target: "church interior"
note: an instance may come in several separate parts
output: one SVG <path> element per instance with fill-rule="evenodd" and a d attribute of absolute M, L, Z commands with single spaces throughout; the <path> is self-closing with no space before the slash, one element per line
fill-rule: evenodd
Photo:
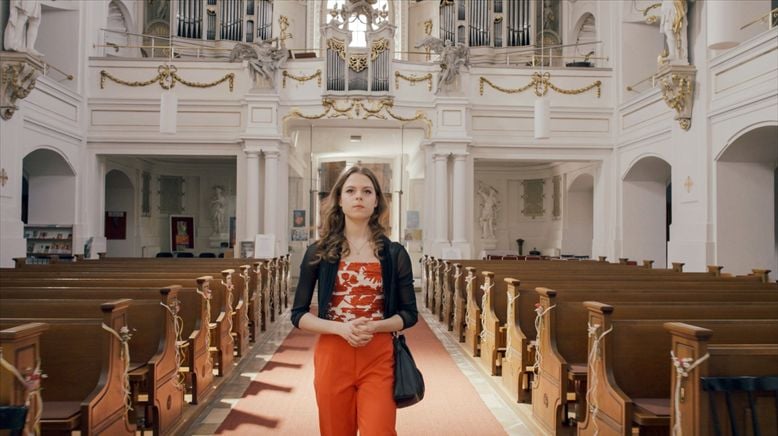
<path fill-rule="evenodd" d="M 387 237 L 402 244 L 412 259 L 420 325 L 407 333 L 427 383 L 427 399 L 398 413 L 398 434 L 715 434 L 706 397 L 718 402 L 695 371 L 754 377 L 759 391 L 778 392 L 778 37 L 778 0 L 5 0 L 0 3 L 0 411 L 0 429 L 12 428 L 10 409 L 25 411 L 20 424 L 30 434 L 316 434 L 316 413 L 309 373 L 314 336 L 302 334 L 289 323 L 289 311 L 305 249 L 320 237 L 322 207 L 340 174 L 356 164 L 374 171 L 390 209 Z M 163 325 L 174 337 L 138 339 L 161 364 L 132 368 L 128 349 L 134 316 L 138 324 Z M 731 425 L 759 427 L 775 432 L 778 424 L 768 396 L 759 395 Z M 77 348 L 107 349 L 106 357 L 57 372 L 42 355 L 65 360 L 71 337 L 80 337 Z M 628 363 L 612 363 L 625 354 L 643 370 L 656 370 L 643 353 L 662 349 L 661 389 L 648 390 L 646 379 L 630 379 Z M 80 410 L 63 413 L 70 384 L 81 372 L 95 371 L 97 382 L 80 389 Z M 685 371 L 671 369 L 670 351 L 687 357 Z M 310 403 L 299 419 L 285 406 L 300 401 Z M 300 381 L 308 385 L 284 391 L 279 380 Z M 735 345 L 752 363 L 746 364 L 729 354 Z M 667 397 L 667 402 L 638 402 L 639 392 L 644 398 Z M 100 319 L 75 325 L 61 319 Z M 173 371 L 160 388 L 160 371 Z M 190 300 L 195 311 L 177 310 Z"/>

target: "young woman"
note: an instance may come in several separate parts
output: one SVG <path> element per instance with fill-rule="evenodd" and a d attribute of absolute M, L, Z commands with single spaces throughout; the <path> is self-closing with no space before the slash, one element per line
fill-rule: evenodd
<path fill-rule="evenodd" d="M 292 322 L 297 328 L 321 334 L 314 353 L 314 384 L 319 412 L 320 433 L 324 436 L 353 436 L 395 435 L 396 406 L 393 399 L 393 343 L 391 333 L 413 326 L 418 321 L 410 257 L 404 248 L 386 237 L 384 223 L 388 213 L 387 204 L 375 176 L 369 169 L 353 166 L 340 176 L 333 188 L 322 213 L 321 239 L 309 247 L 302 262 L 300 276 L 292 310 Z M 318 316 L 309 312 L 313 293 L 318 281 Z"/>

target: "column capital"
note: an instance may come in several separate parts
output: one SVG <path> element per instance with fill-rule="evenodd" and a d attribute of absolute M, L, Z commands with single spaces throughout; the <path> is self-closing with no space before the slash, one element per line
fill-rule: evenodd
<path fill-rule="evenodd" d="M 457 161 L 463 161 L 467 159 L 470 155 L 470 153 L 468 152 L 453 152 L 452 155 L 454 160 Z"/>
<path fill-rule="evenodd" d="M 432 155 L 433 161 L 446 161 L 448 158 L 450 154 L 451 153 L 435 153 Z"/>
<path fill-rule="evenodd" d="M 266 160 L 269 159 L 279 159 L 281 154 L 280 151 L 276 150 L 268 150 L 262 149 L 262 153 Z"/>
<path fill-rule="evenodd" d="M 473 141 L 469 138 L 446 139 L 439 138 L 430 141 L 425 144 L 429 149 L 432 154 L 465 154 L 469 153 L 470 147 Z"/>

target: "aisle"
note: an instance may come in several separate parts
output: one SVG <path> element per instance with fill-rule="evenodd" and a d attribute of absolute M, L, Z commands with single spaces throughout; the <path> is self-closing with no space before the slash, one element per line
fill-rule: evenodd
<path fill-rule="evenodd" d="M 425 377 L 427 388 L 426 397 L 420 404 L 398 411 L 397 430 L 399 435 L 529 435 L 527 428 L 493 390 L 487 378 L 481 374 L 481 370 L 472 366 L 474 362 L 461 353 L 461 348 L 443 331 L 433 332 L 423 317 L 436 324 L 426 313 L 415 327 L 406 332 L 408 342 Z M 253 357 L 250 366 L 264 366 L 258 373 L 245 372 L 239 377 L 252 378 L 250 382 L 239 383 L 221 396 L 243 397 L 238 400 L 223 398 L 217 401 L 193 434 L 247 435 L 253 434 L 318 435 L 317 414 L 312 383 L 313 373 L 312 352 L 317 336 L 293 328 L 274 354 L 261 354 L 274 347 L 272 340 Z M 480 378 L 472 383 L 463 373 L 463 369 L 472 378 Z M 277 335 L 281 337 L 290 329 L 285 326 Z M 288 323 L 288 315 L 281 322 Z"/>

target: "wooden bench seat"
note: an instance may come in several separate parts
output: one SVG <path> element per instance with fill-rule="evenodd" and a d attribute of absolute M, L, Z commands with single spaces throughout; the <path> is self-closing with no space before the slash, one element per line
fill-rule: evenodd
<path fill-rule="evenodd" d="M 25 381 L 21 381 L 8 370 L 0 367 L 0 405 L 27 407 L 23 434 L 32 434 L 38 425 L 39 411 L 39 403 L 36 399 L 37 394 L 26 381 L 37 377 L 36 368 L 40 361 L 40 335 L 49 328 L 47 324 L 38 322 L 30 322 L 0 330 L 0 347 L 2 351 L 2 357 Z"/>
<path fill-rule="evenodd" d="M 58 431 L 64 426 L 72 426 L 69 431 L 80 430 L 82 434 L 122 434 L 131 435 L 135 433 L 135 424 L 129 421 L 124 392 L 124 365 L 121 354 L 122 344 L 118 338 L 103 329 L 103 324 L 118 332 L 126 327 L 127 311 L 131 302 L 127 300 L 118 300 L 100 305 L 101 318 L 98 311 L 95 318 L 44 318 L 40 319 L 0 318 L 0 329 L 32 322 L 44 322 L 50 327 L 40 337 L 41 371 L 49 376 L 41 381 L 41 385 L 44 393 L 43 412 L 49 420 L 41 420 L 41 427 L 44 432 L 49 430 Z M 71 402 L 79 403 L 80 415 L 77 420 L 72 413 L 72 407 L 65 404 Z M 49 401 L 59 402 L 52 411 L 46 409 Z M 61 412 L 61 416 L 52 415 L 57 411 Z"/>
<path fill-rule="evenodd" d="M 113 298 L 120 297 L 138 299 L 147 299 L 165 292 L 166 289 L 177 289 L 176 298 L 178 302 L 178 315 L 182 322 L 182 334 L 177 345 L 183 358 L 179 370 L 185 372 L 189 381 L 188 389 L 193 404 L 198 404 L 211 392 L 214 383 L 213 372 L 214 363 L 208 350 L 210 340 L 208 304 L 202 294 L 197 288 L 182 288 L 176 285 L 165 288 L 108 288 L 104 287 L 74 288 L 51 287 L 47 288 L 10 288 L 0 287 L 0 300 L 7 298 L 57 298 L 80 299 Z M 166 363 L 161 366 L 162 374 L 153 373 L 149 376 L 158 381 L 174 370 L 169 360 L 170 356 L 161 356 Z M 200 286 L 205 286 L 205 278 L 201 278 Z M 160 310 L 168 310 L 161 306 Z"/>
<path fill-rule="evenodd" d="M 747 345 L 734 343 L 737 338 L 732 338 L 732 328 L 706 328 L 685 323 L 670 322 L 663 325 L 671 336 L 671 348 L 675 356 L 696 361 L 706 355 L 710 356 L 704 362 L 688 371 L 688 376 L 681 379 L 683 401 L 679 402 L 680 417 L 672 410 L 671 426 L 678 424 L 682 434 L 695 436 L 713 434 L 710 402 L 712 393 L 705 391 L 702 387 L 704 379 L 714 377 L 731 377 L 742 378 L 747 377 L 778 376 L 778 338 L 771 344 Z M 775 412 L 777 398 L 774 391 L 761 396 L 755 395 L 755 403 L 759 411 L 758 424 L 761 434 L 778 434 L 778 416 Z M 741 429 L 741 434 L 755 434 L 754 430 L 744 417 L 757 414 L 744 396 L 734 395 L 730 397 L 732 409 L 735 413 L 735 427 Z M 680 375 L 675 371 L 671 372 L 671 386 L 675 386 Z M 729 422 L 723 420 L 719 421 L 724 429 L 728 427 Z M 676 392 L 671 390 L 671 404 L 675 401 Z M 728 406 L 719 404 L 719 410 L 726 410 Z M 714 403 L 720 403 L 722 399 L 713 397 Z"/>
<path fill-rule="evenodd" d="M 596 299 L 618 307 L 618 311 L 612 315 L 612 319 L 628 318 L 669 319 L 697 318 L 702 319 L 743 318 L 764 319 L 775 318 L 778 313 L 778 300 L 758 302 L 711 301 L 715 291 L 702 294 L 698 292 L 681 290 L 641 292 L 631 291 L 616 291 L 564 292 L 538 288 L 540 307 L 545 313 L 542 323 L 541 336 L 537 339 L 541 353 L 539 373 L 532 391 L 533 414 L 539 418 L 542 424 L 561 432 L 561 426 L 566 423 L 570 406 L 566 400 L 568 393 L 575 392 L 575 386 L 568 385 L 571 378 L 576 378 L 570 372 L 570 363 L 586 364 L 588 355 L 587 344 L 587 332 L 588 311 L 582 303 L 586 300 Z M 577 420 L 582 420 L 585 409 L 585 395 L 577 397 Z M 586 383 L 582 375 L 578 375 L 578 383 Z M 541 403 L 535 398 L 544 398 Z M 666 296 L 669 291 L 672 295 Z"/>
<path fill-rule="evenodd" d="M 704 281 L 690 281 L 662 280 L 644 281 L 631 278 L 627 280 L 606 280 L 599 274 L 577 275 L 574 281 L 565 276 L 563 271 L 553 276 L 545 273 L 539 278 L 531 274 L 525 275 L 529 281 L 519 281 L 506 276 L 504 271 L 502 278 L 495 273 L 492 288 L 493 296 L 488 298 L 490 322 L 484 323 L 479 319 L 486 313 L 482 308 L 484 281 L 473 267 L 466 267 L 465 291 L 467 295 L 465 313 L 470 315 L 463 328 L 466 347 L 476 356 L 482 355 L 481 346 L 481 338 L 497 338 L 512 350 L 505 353 L 511 357 L 502 366 L 503 379 L 509 389 L 514 393 L 517 386 L 526 385 L 521 375 L 523 369 L 534 360 L 532 354 L 526 351 L 531 342 L 535 340 L 534 322 L 537 297 L 532 286 L 544 283 L 564 290 L 589 289 L 599 289 L 611 291 L 624 290 L 647 290 L 663 288 L 696 289 L 701 292 L 713 289 L 720 289 L 740 292 L 744 289 L 756 289 L 775 293 L 776 286 L 750 280 L 741 282 L 717 280 L 711 277 Z M 527 393 L 520 390 L 517 395 L 518 401 L 529 401 Z M 481 333 L 482 325 L 490 325 L 491 332 Z M 488 368 L 499 366 L 497 362 L 493 364 L 485 362 Z M 501 281 L 508 292 L 498 289 Z M 491 322 L 495 319 L 507 321 L 503 324 Z M 494 357 L 491 351 L 494 347 L 489 343 L 490 358 Z M 680 273 L 669 273 L 673 277 L 683 275 Z M 455 336 L 458 323 L 454 322 Z"/>
<path fill-rule="evenodd" d="M 128 342 L 131 360 L 129 372 L 134 401 L 142 394 L 147 397 L 150 415 L 144 417 L 157 433 L 165 433 L 179 420 L 183 413 L 185 387 L 179 380 L 176 346 L 176 331 L 173 316 L 161 303 L 170 308 L 177 306 L 179 286 L 160 289 L 155 299 L 150 292 L 146 299 L 134 299 L 128 310 L 128 324 L 132 330 L 132 339 Z M 88 317 L 103 300 L 40 298 L 40 293 L 31 292 L 27 299 L 16 299 L 0 298 L 0 317 L 7 317 L 11 314 L 18 318 L 44 318 L 57 316 L 64 318 Z M 139 408 L 148 406 L 135 403 L 136 414 L 140 414 Z M 107 292 L 104 297 L 113 297 L 112 292 Z"/>
<path fill-rule="evenodd" d="M 221 273 L 222 280 L 213 280 L 211 276 L 205 276 L 198 278 L 185 277 L 181 274 L 149 273 L 135 273 L 129 279 L 127 273 L 82 271 L 68 275 L 64 273 L 47 274 L 37 278 L 19 278 L 15 273 L 12 279 L 1 275 L 0 289 L 7 287 L 42 287 L 46 286 L 85 287 L 108 287 L 145 288 L 162 287 L 174 283 L 190 289 L 197 289 L 204 294 L 210 295 L 210 299 L 206 303 L 210 321 L 213 325 L 210 342 L 216 349 L 216 366 L 219 376 L 225 376 L 232 371 L 234 364 L 234 345 L 231 333 L 233 327 L 245 329 L 244 337 L 248 337 L 246 324 L 232 325 L 231 286 L 232 270 L 226 270 Z"/>
<path fill-rule="evenodd" d="M 629 435 L 642 424 L 641 433 L 646 431 L 669 432 L 670 415 L 660 415 L 652 413 L 663 411 L 662 405 L 668 403 L 671 398 L 671 374 L 673 367 L 669 354 L 672 344 L 671 338 L 664 328 L 669 320 L 645 319 L 614 319 L 613 315 L 621 306 L 614 306 L 588 301 L 585 305 L 589 313 L 589 324 L 599 326 L 598 332 L 611 331 L 603 336 L 589 366 L 588 380 L 590 392 L 590 411 L 578 426 L 578 433 L 584 435 L 594 434 L 607 435 Z M 720 332 L 718 340 L 722 343 L 755 344 L 771 344 L 778 347 L 778 319 L 695 319 L 686 321 L 690 324 Z M 773 360 L 767 367 L 774 371 L 778 370 L 778 360 Z M 643 400 L 643 406 L 637 409 L 634 401 L 639 398 Z M 741 357 L 759 355 L 746 352 Z M 640 416 L 634 414 L 636 410 L 640 411 Z"/>

